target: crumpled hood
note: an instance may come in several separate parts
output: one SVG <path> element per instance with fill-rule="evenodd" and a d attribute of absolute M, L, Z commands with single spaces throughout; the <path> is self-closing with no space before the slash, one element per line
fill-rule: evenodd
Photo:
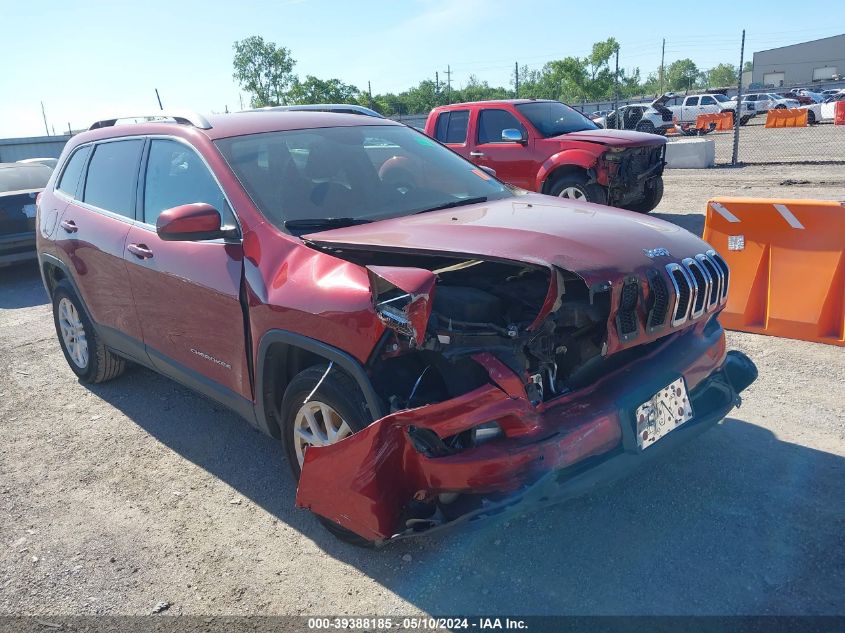
<path fill-rule="evenodd" d="M 659 135 L 626 130 L 597 129 L 595 130 L 585 130 L 577 132 L 572 132 L 552 138 L 551 140 L 558 140 L 567 142 L 578 141 L 597 143 L 613 147 L 629 147 L 662 145 L 666 143 L 666 139 Z"/>
<path fill-rule="evenodd" d="M 705 252 L 709 247 L 697 237 L 673 224 L 634 212 L 536 194 L 529 194 L 480 204 L 379 221 L 369 224 L 325 231 L 304 236 L 303 240 L 311 245 L 341 248 L 475 257 L 494 260 L 520 261 L 550 267 L 554 266 L 579 274 L 589 285 L 613 281 L 632 273 L 644 274 L 647 269 Z M 669 250 L 671 256 L 648 257 L 643 249 L 662 249 Z"/>

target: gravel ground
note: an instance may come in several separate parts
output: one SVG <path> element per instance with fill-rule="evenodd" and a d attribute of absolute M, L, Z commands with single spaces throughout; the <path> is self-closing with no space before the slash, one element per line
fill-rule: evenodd
<path fill-rule="evenodd" d="M 219 406 L 147 370 L 135 369 L 116 381 L 91 388 L 78 383 L 62 357 L 35 265 L 0 269 L 0 559 L 0 614 L 57 615 L 86 614 L 149 614 L 160 601 L 171 603 L 167 614 L 629 614 L 844 614 L 845 594 L 845 404 L 845 352 L 842 348 L 731 332 L 729 344 L 748 353 L 758 364 L 761 378 L 746 392 L 744 405 L 723 422 L 664 461 L 591 496 L 474 531 L 462 530 L 370 551 L 338 543 L 307 513 L 293 508 L 294 486 L 277 445 Z M 712 195 L 845 198 L 843 167 L 788 166 L 667 172 L 666 197 L 655 215 L 700 232 L 705 200 Z M 808 184 L 778 185 L 788 178 Z"/>

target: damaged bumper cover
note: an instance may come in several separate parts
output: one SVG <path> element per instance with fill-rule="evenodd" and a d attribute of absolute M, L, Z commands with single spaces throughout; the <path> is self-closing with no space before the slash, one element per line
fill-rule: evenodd
<path fill-rule="evenodd" d="M 489 353 L 474 357 L 488 371 L 491 383 L 451 400 L 397 412 L 381 418 L 362 431 L 334 445 L 307 450 L 297 493 L 297 506 L 307 508 L 373 542 L 412 535 L 499 514 L 558 502 L 582 494 L 598 483 L 621 478 L 638 465 L 663 454 L 718 422 L 740 401 L 738 394 L 756 378 L 756 366 L 740 352 L 725 352 L 724 332 L 715 319 L 670 337 L 587 387 L 535 406 L 528 401 L 521 380 Z M 678 377 L 684 378 L 695 416 L 643 451 L 636 446 L 634 410 Z M 417 439 L 419 430 L 444 438 L 493 422 L 503 428 L 503 437 L 451 454 L 435 456 Z M 432 504 L 453 493 L 471 497 L 478 503 L 461 514 L 437 512 L 423 521 L 408 514 L 413 505 Z"/>

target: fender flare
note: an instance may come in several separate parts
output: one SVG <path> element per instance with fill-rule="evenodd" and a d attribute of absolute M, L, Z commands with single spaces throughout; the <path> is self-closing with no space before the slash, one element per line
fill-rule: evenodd
<path fill-rule="evenodd" d="M 39 265 L 39 270 L 43 284 L 48 296 L 52 299 L 52 292 L 48 280 L 45 275 L 45 269 L 48 264 L 57 268 L 63 273 L 64 277 L 72 287 L 87 313 L 87 308 L 84 304 L 81 293 L 67 264 L 54 255 L 47 253 L 39 253 L 38 257 Z M 90 314 L 87 314 L 90 320 Z"/>
<path fill-rule="evenodd" d="M 263 431 L 274 437 L 277 437 L 281 422 L 273 411 L 268 412 L 265 404 L 267 397 L 275 394 L 265 392 L 268 388 L 264 380 L 268 351 L 272 345 L 279 344 L 308 351 L 335 363 L 357 382 L 373 420 L 378 420 L 386 415 L 383 404 L 375 390 L 363 365 L 347 352 L 322 342 L 294 332 L 278 329 L 273 329 L 265 332 L 261 337 L 258 348 L 257 369 L 255 379 L 255 410 L 256 418 Z"/>
<path fill-rule="evenodd" d="M 537 175 L 535 182 L 535 191 L 542 192 L 544 184 L 551 173 L 559 168 L 568 166 L 575 167 L 588 171 L 594 167 L 597 161 L 597 157 L 595 154 L 582 149 L 568 149 L 560 152 L 549 157 L 542 165 Z"/>

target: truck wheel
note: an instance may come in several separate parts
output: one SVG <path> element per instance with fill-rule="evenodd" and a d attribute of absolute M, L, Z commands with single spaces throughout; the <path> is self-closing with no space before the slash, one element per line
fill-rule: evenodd
<path fill-rule="evenodd" d="M 559 176 L 553 183 L 549 191 L 550 195 L 568 199 L 572 199 L 580 201 L 601 204 L 607 204 L 607 195 L 605 189 L 596 183 L 588 183 L 586 176 L 579 174 L 574 174 L 570 173 Z"/>
<path fill-rule="evenodd" d="M 745 126 L 751 118 L 751 116 L 745 116 L 740 118 L 740 124 L 741 126 Z"/>
<path fill-rule="evenodd" d="M 299 480 L 305 453 L 309 446 L 324 446 L 333 444 L 365 428 L 372 421 L 367 411 L 363 396 L 356 382 L 335 365 L 326 374 L 329 365 L 317 365 L 305 369 L 293 378 L 286 389 L 281 407 L 282 419 L 282 442 L 294 479 Z M 317 516 L 326 529 L 338 538 L 354 545 L 370 547 L 373 543 L 323 517 Z"/>
<path fill-rule="evenodd" d="M 53 292 L 53 313 L 55 327 L 62 351 L 71 369 L 82 382 L 92 384 L 108 381 L 124 373 L 126 361 L 106 348 L 98 337 L 91 322 L 69 283 L 65 281 L 60 281 Z"/>
<path fill-rule="evenodd" d="M 646 184 L 644 192 L 644 197 L 637 202 L 626 205 L 627 210 L 643 213 L 647 213 L 657 207 L 663 196 L 664 188 L 662 177 L 656 177 Z"/>
<path fill-rule="evenodd" d="M 636 131 L 645 133 L 656 134 L 655 126 L 649 121 L 640 121 L 636 126 Z"/>

